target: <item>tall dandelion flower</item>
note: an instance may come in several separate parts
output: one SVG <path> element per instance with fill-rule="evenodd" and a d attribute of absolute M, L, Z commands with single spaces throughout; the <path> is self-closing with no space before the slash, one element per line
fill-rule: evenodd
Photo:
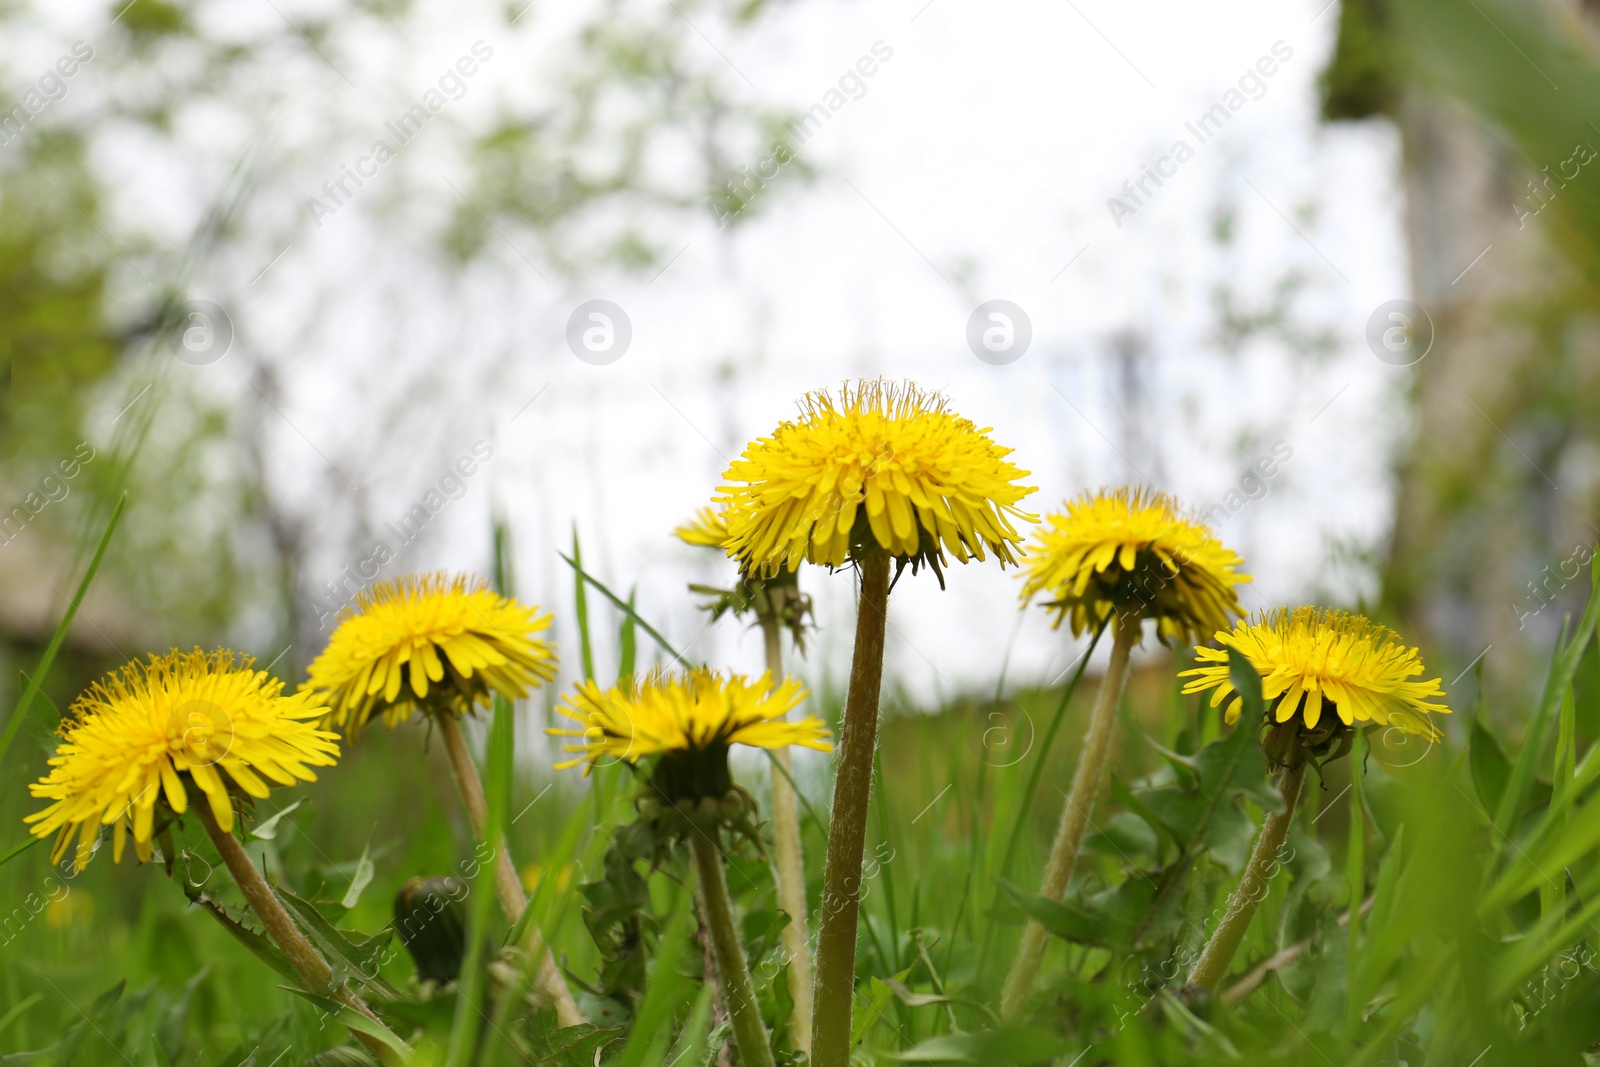
<path fill-rule="evenodd" d="M 74 702 L 59 729 L 61 740 L 46 776 L 30 787 L 31 795 L 54 803 L 26 818 L 35 837 L 58 834 L 51 860 L 59 863 L 76 836 L 73 867 L 80 872 L 90 858 L 100 827 L 113 826 L 113 860 L 120 863 L 130 828 L 139 860 L 150 861 L 157 824 L 193 810 L 255 913 L 310 992 L 335 999 L 366 1016 L 389 1040 L 398 1042 L 356 993 L 334 981 L 331 967 L 294 924 L 233 833 L 235 797 L 266 798 L 272 787 L 316 780 L 312 767 L 335 766 L 340 754 L 336 736 L 316 726 L 327 710 L 309 693 L 283 695 L 283 682 L 253 668 L 253 660 L 228 650 L 152 654 L 147 662 L 133 661 L 94 684 Z M 376 1052 L 386 1046 L 372 1035 L 354 1027 L 351 1032 Z"/>
<path fill-rule="evenodd" d="M 943 397 L 878 379 L 844 385 L 836 394 L 812 393 L 802 402 L 800 416 L 750 444 L 728 468 L 717 502 L 724 507 L 729 533 L 724 549 L 748 575 L 763 576 L 796 570 L 802 561 L 835 568 L 854 562 L 861 576 L 851 679 L 842 723 L 824 875 L 823 908 L 815 959 L 812 1058 L 817 1067 L 845 1067 L 849 1059 L 861 869 L 876 736 L 891 561 L 900 568 L 930 566 L 942 582 L 949 555 L 961 563 L 994 555 L 1002 566 L 1018 561 L 1022 537 L 1013 521 L 1034 522 L 1017 504 L 1035 489 L 1018 483 L 1028 473 L 1007 460 L 1010 450 L 995 443 L 984 429 L 950 411 Z"/>
<path fill-rule="evenodd" d="M 996 445 L 982 428 L 948 410 L 944 399 L 913 386 L 877 380 L 842 386 L 837 397 L 818 391 L 804 398 L 801 420 L 782 423 L 772 436 L 755 440 L 727 470 L 719 501 L 727 506 L 727 552 L 752 574 L 796 569 L 802 560 L 835 568 L 879 549 L 904 563 L 946 564 L 946 550 L 962 563 L 992 551 L 1003 564 L 1014 563 L 1021 538 L 1011 520 L 1036 521 L 1015 506 L 1035 488 L 1015 484 L 1029 473 L 1006 460 L 1011 450 Z"/>
<path fill-rule="evenodd" d="M 1118 705 L 1127 681 L 1132 647 L 1141 641 L 1144 620 L 1153 620 L 1158 638 L 1166 645 L 1189 641 L 1217 630 L 1242 613 L 1235 587 L 1251 580 L 1238 570 L 1242 559 L 1223 545 L 1204 524 L 1187 517 L 1171 496 L 1145 488 L 1125 487 L 1084 494 L 1045 518 L 1028 549 L 1021 596 L 1025 603 L 1042 596 L 1045 609 L 1055 612 L 1055 626 L 1067 622 L 1075 636 L 1113 626 L 1113 647 L 1042 882 L 1041 896 L 1060 900 L 1071 878 L 1109 756 Z M 1030 992 L 1049 937 L 1043 926 L 1029 921 L 1002 995 L 1002 1014 L 1013 1019 L 1020 1013 Z"/>
<path fill-rule="evenodd" d="M 148 662 L 134 661 L 95 684 L 75 701 L 59 728 L 61 741 L 46 776 L 30 787 L 31 795 L 54 803 L 26 818 L 35 837 L 57 836 L 51 859 L 59 863 L 76 836 L 73 868 L 83 870 L 102 826 L 113 827 L 113 860 L 120 863 L 130 829 L 139 860 L 150 860 L 158 807 L 169 816 L 186 813 L 195 789 L 223 830 L 232 830 L 234 794 L 265 799 L 272 787 L 316 780 L 312 767 L 332 767 L 340 756 L 336 735 L 316 728 L 326 709 L 309 694 L 283 695 L 283 683 L 252 667 L 252 660 L 222 649 L 211 653 L 198 650 L 151 656 Z"/>
<path fill-rule="evenodd" d="M 475 832 L 481 838 L 488 820 L 483 784 L 460 729 L 459 718 L 481 707 L 489 707 L 496 695 L 509 700 L 524 698 L 535 686 L 554 679 L 557 663 L 554 647 L 539 636 L 550 628 L 551 616 L 495 592 L 481 578 L 434 573 L 381 581 L 359 595 L 354 609 L 342 617 L 324 650 L 311 665 L 303 689 L 316 694 L 330 706 L 329 721 L 354 738 L 379 713 L 391 729 L 421 713 L 438 729 Z M 540 988 L 554 1005 L 562 1026 L 584 1022 L 548 949 L 534 945 Z M 496 850 L 496 888 L 508 920 L 515 924 L 527 907 L 527 897 L 507 848 Z"/>
<path fill-rule="evenodd" d="M 1360 615 L 1335 609 L 1303 607 L 1274 609 L 1237 622 L 1232 630 L 1215 633 L 1221 648 L 1196 648 L 1199 666 L 1186 672 L 1185 694 L 1211 691 L 1213 709 L 1233 695 L 1224 713 L 1228 723 L 1238 722 L 1245 700 L 1236 693 L 1229 666 L 1230 651 L 1242 656 L 1260 677 L 1265 714 L 1263 747 L 1276 774 L 1283 810 L 1268 813 L 1244 873 L 1223 916 L 1189 977 L 1189 983 L 1213 991 L 1225 976 L 1268 885 L 1299 801 L 1309 764 L 1342 756 L 1354 744 L 1356 731 L 1364 724 L 1387 727 L 1434 742 L 1441 738 L 1431 716 L 1450 713 L 1439 678 L 1418 680 L 1425 672 L 1418 649 L 1406 645 L 1397 633 Z"/>
<path fill-rule="evenodd" d="M 316 692 L 331 708 L 330 721 L 355 737 L 379 711 L 390 728 L 409 720 L 417 711 L 466 714 L 476 707 L 488 707 L 494 694 L 517 700 L 556 675 L 555 649 L 537 636 L 550 628 L 551 616 L 493 592 L 481 579 L 437 573 L 380 581 L 358 595 L 356 610 L 341 619 L 323 653 L 312 663 L 304 689 Z"/>
<path fill-rule="evenodd" d="M 591 680 L 582 683 L 558 710 L 578 723 L 578 728 L 550 728 L 551 735 L 579 739 L 562 747 L 576 757 L 557 765 L 558 769 L 585 765 L 585 773 L 602 761 L 621 761 L 645 768 L 648 783 L 639 808 L 659 839 L 686 841 L 698 875 L 719 978 L 722 983 L 741 1061 L 756 1067 L 770 1067 L 774 1062 L 726 887 L 722 840 L 725 829 L 759 841 L 750 820 L 755 802 L 732 781 L 728 763 L 729 748 L 736 744 L 771 749 L 797 745 L 830 752 L 826 729 L 814 716 L 792 723 L 785 716 L 806 696 L 802 685 L 791 678 L 775 685 L 769 673 L 752 682 L 742 676 L 699 669 L 676 675 L 654 670 L 642 680 L 603 690 Z"/>
<path fill-rule="evenodd" d="M 798 799 L 792 784 L 792 763 L 787 746 L 772 751 L 773 768 L 770 777 L 775 871 L 779 905 L 790 919 L 781 932 L 787 962 L 792 1010 L 789 1017 L 789 1032 L 795 1048 L 809 1055 L 811 1047 L 812 1005 L 809 920 Z M 691 591 L 712 597 L 705 606 L 714 621 L 726 613 L 753 612 L 762 631 L 767 671 L 773 677 L 783 677 L 782 631 L 788 629 L 798 650 L 804 655 L 805 620 L 810 611 L 810 599 L 800 592 L 798 571 L 780 570 L 771 577 L 743 577 L 730 589 L 690 584 Z M 724 512 L 703 506 L 691 521 L 675 529 L 674 534 L 686 544 L 722 550 L 729 536 Z"/>

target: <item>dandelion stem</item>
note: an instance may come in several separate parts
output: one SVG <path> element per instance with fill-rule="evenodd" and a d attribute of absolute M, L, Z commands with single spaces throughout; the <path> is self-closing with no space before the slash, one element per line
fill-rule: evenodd
<path fill-rule="evenodd" d="M 730 904 L 720 848 L 704 829 L 690 835 L 689 845 L 696 865 L 708 929 L 741 1062 L 751 1067 L 773 1067 L 774 1061 Z"/>
<path fill-rule="evenodd" d="M 870 794 L 884 656 L 890 561 L 887 552 L 873 551 L 860 560 L 861 587 L 851 676 L 841 727 L 825 866 L 814 985 L 813 1062 L 817 1067 L 848 1067 L 851 1040 L 856 948 L 863 852 Z"/>
<path fill-rule="evenodd" d="M 788 775 L 792 768 L 789 748 L 783 747 L 771 752 L 778 767 L 771 775 L 776 868 L 779 903 L 790 919 L 782 934 L 794 1007 L 789 1021 L 794 1046 L 809 1055 L 811 1046 L 812 1004 L 808 912 L 797 797 Z M 766 665 L 774 684 L 779 684 L 783 676 L 779 613 L 782 605 L 775 603 L 760 618 L 765 643 Z M 769 597 L 780 595 L 777 589 L 769 589 Z"/>
<path fill-rule="evenodd" d="M 778 904 L 789 916 L 789 925 L 784 926 L 784 953 L 789 959 L 789 996 L 794 998 L 795 1008 L 789 1019 L 789 1031 L 797 1049 L 811 1056 L 811 932 L 805 898 L 805 857 L 800 850 L 800 806 L 795 799 L 795 790 L 789 779 L 792 768 L 788 749 L 773 749 L 773 759 L 779 766 L 773 772 L 773 837 L 778 868 Z M 762 636 L 766 642 L 766 668 L 777 686 L 784 676 L 784 662 L 778 616 L 783 606 L 775 600 L 783 593 L 771 588 L 768 593 L 775 603 L 762 615 Z"/>
<path fill-rule="evenodd" d="M 294 923 L 273 891 L 237 839 L 219 826 L 208 802 L 201 800 L 193 809 L 255 914 L 310 991 L 318 996 L 334 1000 L 365 1016 L 380 1026 L 385 1026 L 360 996 L 345 986 L 334 987 L 332 968 Z M 352 1029 L 353 1036 L 382 1060 L 393 1060 L 389 1047 L 375 1036 Z"/>
<path fill-rule="evenodd" d="M 482 837 L 487 820 L 487 806 L 480 776 L 468 750 L 455 715 L 447 711 L 433 716 L 448 755 L 475 834 Z M 541 991 L 553 1004 L 561 1027 L 580 1025 L 585 1022 L 550 952 L 536 930 L 527 934 L 527 946 L 531 955 L 539 960 L 537 981 Z M 516 924 L 529 904 L 505 842 L 501 840 L 495 850 L 495 883 L 502 907 L 510 923 Z"/>
<path fill-rule="evenodd" d="M 1129 673 L 1131 651 L 1140 634 L 1141 618 L 1136 614 L 1122 614 L 1116 620 L 1110 662 L 1101 682 L 1080 758 L 1044 874 L 1039 895 L 1053 901 L 1062 898 L 1069 883 L 1106 769 L 1118 710 Z M 1026 1003 L 1048 943 L 1049 934 L 1039 923 L 1029 920 L 1002 994 L 1002 1017 L 1016 1019 Z"/>
<path fill-rule="evenodd" d="M 1236 952 L 1252 920 L 1260 900 L 1265 897 L 1274 873 L 1303 788 L 1307 764 L 1301 764 L 1281 770 L 1278 785 L 1284 804 L 1283 812 L 1267 814 L 1243 876 L 1232 894 L 1225 912 L 1189 977 L 1189 983 L 1213 992 L 1226 975 Z"/>

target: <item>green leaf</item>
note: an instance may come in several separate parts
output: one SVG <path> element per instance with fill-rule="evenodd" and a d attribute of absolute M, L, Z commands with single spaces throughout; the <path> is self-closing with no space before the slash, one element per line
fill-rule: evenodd
<path fill-rule="evenodd" d="M 300 897 L 282 885 L 273 885 L 274 891 L 301 929 L 320 951 L 333 969 L 335 984 L 358 979 L 368 987 L 391 999 L 398 999 L 400 995 L 388 982 L 379 976 L 380 963 L 392 940 L 394 931 L 389 927 L 369 937 L 356 932 L 338 929 L 312 902 Z"/>
<path fill-rule="evenodd" d="M 349 887 L 340 902 L 342 907 L 350 909 L 357 905 L 364 890 L 375 877 L 375 867 L 370 856 L 370 845 L 365 847 L 357 865 Z"/>
<path fill-rule="evenodd" d="M 1021 910 L 1051 933 L 1073 942 L 1110 948 L 1128 948 L 1156 894 L 1155 885 L 1135 871 L 1135 876 L 1118 886 L 1112 887 L 1093 896 L 1076 900 L 1055 901 L 1029 892 L 1004 879 L 997 879 L 1001 889 Z"/>
<path fill-rule="evenodd" d="M 351 1031 L 362 1033 L 375 1038 L 387 1047 L 403 1057 L 410 1055 L 411 1050 L 385 1026 L 364 1014 L 333 1000 L 313 994 L 297 987 L 283 986 L 285 990 L 308 1001 Z"/>
<path fill-rule="evenodd" d="M 1474 720 L 1470 731 L 1469 761 L 1472 780 L 1478 796 L 1486 811 L 1494 812 L 1499 805 L 1510 777 L 1511 768 L 1502 748 L 1484 721 L 1480 718 Z"/>
<path fill-rule="evenodd" d="M 194 903 L 208 911 L 231 935 L 281 976 L 292 982 L 300 981 L 299 975 L 279 949 L 266 938 L 244 926 L 229 916 L 221 905 L 203 893 L 195 893 L 190 897 Z"/>
<path fill-rule="evenodd" d="M 2 762 L 16 734 L 25 720 L 34 700 L 38 696 L 42 680 L 47 676 L 56 656 L 98 570 L 127 503 L 127 497 L 124 493 L 119 499 L 93 556 L 63 618 L 56 628 L 31 679 L 22 693 L 0 740 L 0 762 Z"/>
<path fill-rule="evenodd" d="M 1229 678 L 1243 703 L 1243 721 L 1258 723 L 1265 719 L 1265 707 L 1260 675 L 1247 658 L 1235 649 L 1229 648 Z"/>
<path fill-rule="evenodd" d="M 0 1017 L 0 1034 L 3 1034 L 10 1025 L 43 999 L 43 993 L 33 993 L 17 1002 Z"/>
<path fill-rule="evenodd" d="M 251 836 L 262 840 L 275 840 L 279 825 L 282 820 L 306 803 L 306 799 L 302 798 L 278 811 L 265 820 L 255 825 L 251 831 Z"/>
<path fill-rule="evenodd" d="M 101 1021 L 122 996 L 126 986 L 126 980 L 122 980 L 95 998 L 89 1010 L 82 1018 L 67 1029 L 55 1051 L 54 1062 L 57 1067 L 69 1067 L 81 1050 L 91 1028 L 98 1034 L 102 1033 Z"/>
<path fill-rule="evenodd" d="M 886 1010 L 894 1000 L 894 990 L 882 980 L 874 976 L 870 980 L 870 994 L 865 1004 L 857 1002 L 854 1012 L 851 1047 L 859 1046 L 872 1026 L 885 1015 Z M 894 976 L 895 981 L 903 983 L 915 966 L 914 964 Z"/>
<path fill-rule="evenodd" d="M 1196 775 L 1192 786 L 1174 785 L 1136 791 L 1138 801 L 1172 836 L 1179 849 L 1189 856 L 1201 847 L 1230 872 L 1237 872 L 1243 868 L 1256 828 L 1234 800 L 1242 795 L 1269 812 L 1282 811 L 1282 800 L 1269 780 L 1265 758 L 1256 740 L 1257 715 L 1250 711 L 1248 699 L 1245 711 L 1229 733 L 1202 748 L 1193 757 L 1181 757 Z"/>

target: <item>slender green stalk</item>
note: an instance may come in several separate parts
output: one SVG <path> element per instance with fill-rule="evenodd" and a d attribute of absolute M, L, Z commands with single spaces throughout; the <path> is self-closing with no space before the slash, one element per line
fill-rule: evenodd
<path fill-rule="evenodd" d="M 344 985 L 335 987 L 331 967 L 295 924 L 237 839 L 218 824 L 208 802 L 202 799 L 193 809 L 253 911 L 311 993 L 337 1001 L 367 1017 L 380 1026 L 385 1026 L 360 996 Z M 392 1059 L 387 1045 L 374 1036 L 352 1029 L 353 1036 L 381 1059 Z M 395 1044 L 404 1047 L 396 1037 Z"/>
<path fill-rule="evenodd" d="M 1039 893 L 1049 900 L 1059 900 L 1066 892 L 1106 769 L 1117 715 L 1129 673 L 1132 648 L 1140 634 L 1141 618 L 1136 614 L 1117 617 L 1110 661 L 1099 690 L 1085 740 L 1084 750 L 1075 772 Z M 1029 921 L 1002 993 L 1001 1009 L 1003 1018 L 1016 1019 L 1028 999 L 1050 935 L 1038 922 Z"/>
<path fill-rule="evenodd" d="M 732 911 L 725 879 L 721 851 L 715 841 L 703 831 L 691 834 L 689 844 L 698 875 L 708 929 L 740 1059 L 748 1067 L 773 1067 L 774 1061 Z"/>
<path fill-rule="evenodd" d="M 829 837 L 826 854 L 813 997 L 812 1062 L 818 1067 L 848 1067 L 852 1029 L 852 1008 L 862 863 L 871 787 L 884 654 L 889 585 L 890 557 L 878 550 L 860 561 L 861 584 L 851 677 L 840 732 Z"/>
<path fill-rule="evenodd" d="M 1367 739 L 1357 730 L 1352 740 L 1352 748 L 1349 755 L 1351 776 L 1349 836 L 1346 863 L 1351 902 L 1361 901 L 1366 895 L 1365 875 L 1366 867 L 1363 766 Z M 1347 974 L 1346 1019 L 1351 1033 L 1358 1024 L 1367 999 L 1360 987 L 1359 967 L 1350 965 Z M 1347 926 L 1347 961 L 1357 961 L 1360 939 L 1361 915 L 1359 909 L 1352 907 Z"/>
<path fill-rule="evenodd" d="M 488 819 L 487 805 L 482 783 L 454 715 L 446 712 L 432 716 L 447 752 L 475 834 L 482 836 Z M 536 931 L 528 935 L 528 950 L 538 962 L 538 984 L 541 991 L 553 1004 L 561 1027 L 574 1026 L 585 1022 L 549 950 Z M 502 907 L 510 923 L 517 924 L 527 907 L 527 898 L 503 838 L 495 849 L 495 883 Z"/>
<path fill-rule="evenodd" d="M 1279 790 L 1284 802 L 1284 811 L 1267 815 L 1245 871 L 1231 897 L 1226 910 L 1189 977 L 1189 983 L 1214 991 L 1225 976 L 1261 900 L 1265 897 L 1274 873 L 1303 788 L 1307 764 L 1282 769 L 1279 778 Z"/>
<path fill-rule="evenodd" d="M 1015 856 L 1024 831 L 1028 824 L 1034 799 L 1056 737 L 1088 664 L 1109 623 L 1103 623 L 1094 632 L 1088 647 L 1079 659 L 1071 679 L 1063 690 L 1056 709 L 1033 761 L 1027 782 L 1017 806 L 1017 812 L 998 873 L 1003 878 L 1010 879 Z M 978 960 L 977 973 L 984 974 L 995 928 L 994 915 L 998 908 L 991 908 L 989 921 L 985 925 Z M 998 707 L 1000 694 L 997 690 L 995 702 Z M 982 835 L 973 834 L 975 842 Z"/>
<path fill-rule="evenodd" d="M 809 1055 L 811 1048 L 812 1004 L 808 911 L 805 887 L 805 876 L 796 792 L 790 780 L 791 758 L 787 747 L 772 751 L 776 766 L 771 777 L 777 882 L 779 904 L 790 919 L 782 934 L 788 969 L 793 1008 L 789 1023 L 794 1046 Z M 778 615 L 782 605 L 775 604 L 759 618 L 764 638 L 767 668 L 775 685 L 783 678 L 780 623 Z"/>

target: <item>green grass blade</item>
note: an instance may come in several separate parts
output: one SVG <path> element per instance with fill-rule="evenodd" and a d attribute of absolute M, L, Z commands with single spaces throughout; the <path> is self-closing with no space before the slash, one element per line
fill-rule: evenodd
<path fill-rule="evenodd" d="M 1361 922 L 1360 903 L 1365 899 L 1366 835 L 1363 802 L 1363 778 L 1365 754 L 1368 747 L 1367 739 L 1358 730 L 1354 737 L 1350 757 L 1351 786 L 1349 807 L 1350 819 L 1346 864 L 1346 877 L 1350 890 L 1350 905 L 1347 935 L 1347 961 L 1357 961 L 1361 958 L 1358 952 Z M 1366 998 L 1358 989 L 1358 968 L 1351 966 L 1347 975 L 1346 1026 L 1353 1033 L 1360 1022 L 1360 1014 L 1366 1003 Z"/>
<path fill-rule="evenodd" d="M 1077 668 L 1062 695 L 1029 774 L 1029 778 L 1021 798 L 1016 819 L 1009 836 L 1000 871 L 1000 877 L 1010 877 L 1013 863 L 1055 738 L 1064 720 L 1067 709 L 1098 643 L 1106 629 L 1105 622 L 1095 632 L 1088 648 L 1080 658 Z"/>
<path fill-rule="evenodd" d="M 486 933 L 497 896 L 495 888 L 496 860 L 482 864 L 471 901 L 468 952 L 458 983 L 458 999 L 446 1056 L 446 1067 L 466 1067 L 474 1062 L 480 1028 L 485 1017 Z M 504 831 L 509 804 L 514 744 L 514 714 L 510 702 L 497 695 L 494 702 L 485 762 L 485 789 L 487 812 L 483 841 L 496 857 L 505 846 Z"/>
<path fill-rule="evenodd" d="M 628 609 L 624 614 L 619 636 L 619 663 L 618 674 L 619 680 L 629 677 L 635 673 L 637 653 L 637 629 L 636 614 L 633 609 L 635 604 L 636 589 L 630 591 L 628 599 Z"/>
<path fill-rule="evenodd" d="M 63 618 L 57 627 L 28 684 L 23 692 L 0 740 L 0 763 L 3 763 L 6 754 L 39 691 L 43 678 L 47 675 L 71 625 L 102 562 L 114 532 L 125 509 L 127 496 L 122 494 L 100 539 L 96 550 Z"/>
<path fill-rule="evenodd" d="M 571 557 L 558 553 L 561 559 L 571 566 L 580 580 L 578 584 L 581 591 L 584 582 L 591 585 L 650 636 L 662 650 L 666 652 L 676 661 L 683 661 L 685 657 L 673 647 L 661 633 L 635 612 L 630 602 L 624 601 L 613 592 L 601 581 L 583 569 L 580 556 Z M 582 595 L 580 591 L 580 603 L 582 602 Z"/>
<path fill-rule="evenodd" d="M 587 594 L 585 586 L 586 575 L 581 566 L 581 548 L 576 527 L 574 523 L 573 534 L 573 555 L 570 559 L 562 554 L 562 558 L 572 565 L 578 576 L 575 582 L 575 616 L 579 631 L 581 660 L 584 677 L 588 681 L 595 678 L 593 650 L 590 633 Z"/>
<path fill-rule="evenodd" d="M 1600 567 L 1592 567 L 1590 597 L 1577 627 L 1569 639 L 1561 643 L 1552 658 L 1543 693 L 1523 739 L 1523 743 L 1500 803 L 1494 814 L 1494 824 L 1502 832 L 1493 836 L 1496 853 L 1503 850 L 1530 798 L 1535 782 L 1537 767 L 1542 758 L 1551 727 L 1556 723 L 1562 696 L 1571 684 L 1584 652 L 1600 618 Z"/>
<path fill-rule="evenodd" d="M 25 842 L 14 847 L 0 857 L 0 866 L 4 866 L 8 862 L 43 841 L 43 838 L 30 836 Z"/>

